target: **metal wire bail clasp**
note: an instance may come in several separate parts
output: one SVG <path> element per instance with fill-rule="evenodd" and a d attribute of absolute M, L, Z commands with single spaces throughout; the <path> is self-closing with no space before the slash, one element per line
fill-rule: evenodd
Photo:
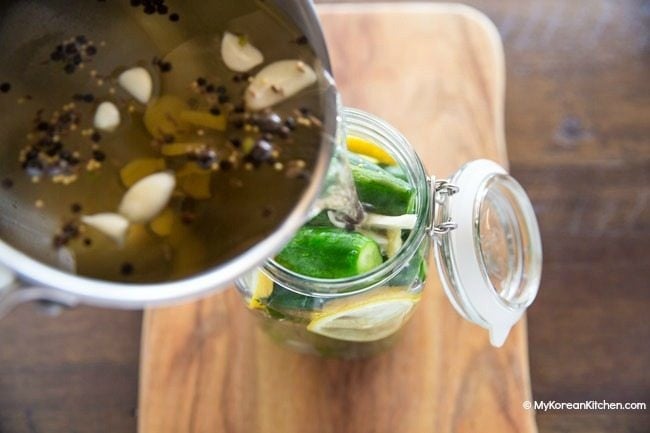
<path fill-rule="evenodd" d="M 430 177 L 429 181 L 431 185 L 432 195 L 432 223 L 428 230 L 430 236 L 437 239 L 453 230 L 457 229 L 457 224 L 448 217 L 446 210 L 447 204 L 450 197 L 459 191 L 459 187 L 451 183 L 447 180 L 436 180 Z"/>

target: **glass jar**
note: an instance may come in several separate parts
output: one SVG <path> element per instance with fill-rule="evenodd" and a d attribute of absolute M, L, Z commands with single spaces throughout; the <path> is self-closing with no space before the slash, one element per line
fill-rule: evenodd
<path fill-rule="evenodd" d="M 414 226 L 400 232 L 403 238 L 401 248 L 380 266 L 362 275 L 339 279 L 322 279 L 303 276 L 285 268 L 272 259 L 237 280 L 237 288 L 248 306 L 259 318 L 262 328 L 276 341 L 304 353 L 348 358 L 372 355 L 392 345 L 418 303 L 427 278 L 429 252 L 433 244 L 441 281 L 453 305 L 463 317 L 489 330 L 492 343 L 496 346 L 503 344 L 509 330 L 532 302 L 537 292 L 541 270 L 541 242 L 532 206 L 520 185 L 495 163 L 484 160 L 474 161 L 464 166 L 448 181 L 436 181 L 428 175 L 420 159 L 406 139 L 386 122 L 364 112 L 346 108 L 342 114 L 347 136 L 359 137 L 377 145 L 389 153 L 397 163 L 409 184 L 415 189 Z"/>

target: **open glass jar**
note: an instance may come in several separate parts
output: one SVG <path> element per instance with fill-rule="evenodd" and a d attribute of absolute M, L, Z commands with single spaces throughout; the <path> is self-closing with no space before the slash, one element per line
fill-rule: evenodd
<path fill-rule="evenodd" d="M 355 109 L 343 109 L 345 134 L 372 142 L 390 154 L 400 167 L 405 179 L 415 190 L 414 212 L 415 224 L 402 232 L 403 242 L 397 253 L 372 270 L 361 275 L 336 279 L 306 277 L 290 270 L 271 259 L 237 281 L 237 286 L 248 307 L 258 315 L 264 328 L 272 338 L 299 351 L 327 356 L 354 357 L 371 355 L 390 346 L 418 303 L 427 278 L 429 251 L 433 245 L 440 277 L 448 297 L 458 312 L 468 320 L 489 330 L 492 344 L 500 347 L 511 329 L 535 298 L 541 274 L 541 242 L 533 208 L 522 187 L 497 164 L 486 160 L 473 161 L 465 165 L 447 181 L 437 181 L 429 176 L 417 154 L 401 134 L 381 119 Z"/>

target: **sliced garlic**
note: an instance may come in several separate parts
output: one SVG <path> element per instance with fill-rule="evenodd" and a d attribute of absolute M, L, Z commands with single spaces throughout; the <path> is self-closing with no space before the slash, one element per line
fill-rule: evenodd
<path fill-rule="evenodd" d="M 417 215 L 413 214 L 407 214 L 396 216 L 389 216 L 367 213 L 366 217 L 362 223 L 362 226 L 386 229 L 397 229 L 412 230 L 415 226 L 417 219 Z"/>
<path fill-rule="evenodd" d="M 136 223 L 142 223 L 147 222 L 154 218 L 162 211 L 169 201 L 176 184 L 175 177 L 168 172 L 160 172 L 148 176 L 135 183 L 126 193 L 123 198 L 119 207 L 119 213 L 126 217 L 130 221 Z"/>
<path fill-rule="evenodd" d="M 260 51 L 243 38 L 226 31 L 221 41 L 221 54 L 224 62 L 228 68 L 236 72 L 245 72 L 264 62 L 264 57 Z"/>
<path fill-rule="evenodd" d="M 112 132 L 119 126 L 121 119 L 119 111 L 113 102 L 102 102 L 97 108 L 94 118 L 94 127 L 103 131 Z"/>
<path fill-rule="evenodd" d="M 145 68 L 141 67 L 134 67 L 122 73 L 118 78 L 118 82 L 121 87 L 129 93 L 137 100 L 143 104 L 147 104 L 151 98 L 153 86 L 153 81 L 151 76 Z"/>
<path fill-rule="evenodd" d="M 99 214 L 83 216 L 81 217 L 81 221 L 85 224 L 94 228 L 112 239 L 117 243 L 121 245 L 123 244 L 129 225 L 129 221 L 121 215 L 113 213 L 99 213 Z"/>
<path fill-rule="evenodd" d="M 254 78 L 245 92 L 245 101 L 248 108 L 252 110 L 260 110 L 271 106 L 289 98 L 309 86 L 316 82 L 317 78 L 316 74 L 312 68 L 299 60 L 281 60 L 273 63 L 263 68 Z"/>

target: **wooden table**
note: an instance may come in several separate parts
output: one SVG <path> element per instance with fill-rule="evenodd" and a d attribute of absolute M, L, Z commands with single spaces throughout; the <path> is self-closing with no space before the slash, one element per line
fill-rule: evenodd
<path fill-rule="evenodd" d="M 648 207 L 650 84 L 647 79 L 650 57 L 647 47 L 647 24 L 641 1 L 590 0 L 578 3 L 561 0 L 473 0 L 468 2 L 487 13 L 497 24 L 505 44 L 507 64 L 506 132 L 512 172 L 530 192 L 539 214 L 545 250 L 544 278 L 538 300 L 529 315 L 529 337 L 533 394 L 537 400 L 565 400 L 606 399 L 610 401 L 650 401 L 649 352 L 644 342 L 650 341 L 647 248 L 650 243 L 650 217 Z M 0 324 L 0 431 L 7 433 L 40 432 L 135 432 L 135 418 L 140 314 L 81 308 L 54 319 L 38 315 L 32 306 L 25 306 Z M 536 414 L 540 432 L 647 432 L 648 413 L 556 411 Z"/>

